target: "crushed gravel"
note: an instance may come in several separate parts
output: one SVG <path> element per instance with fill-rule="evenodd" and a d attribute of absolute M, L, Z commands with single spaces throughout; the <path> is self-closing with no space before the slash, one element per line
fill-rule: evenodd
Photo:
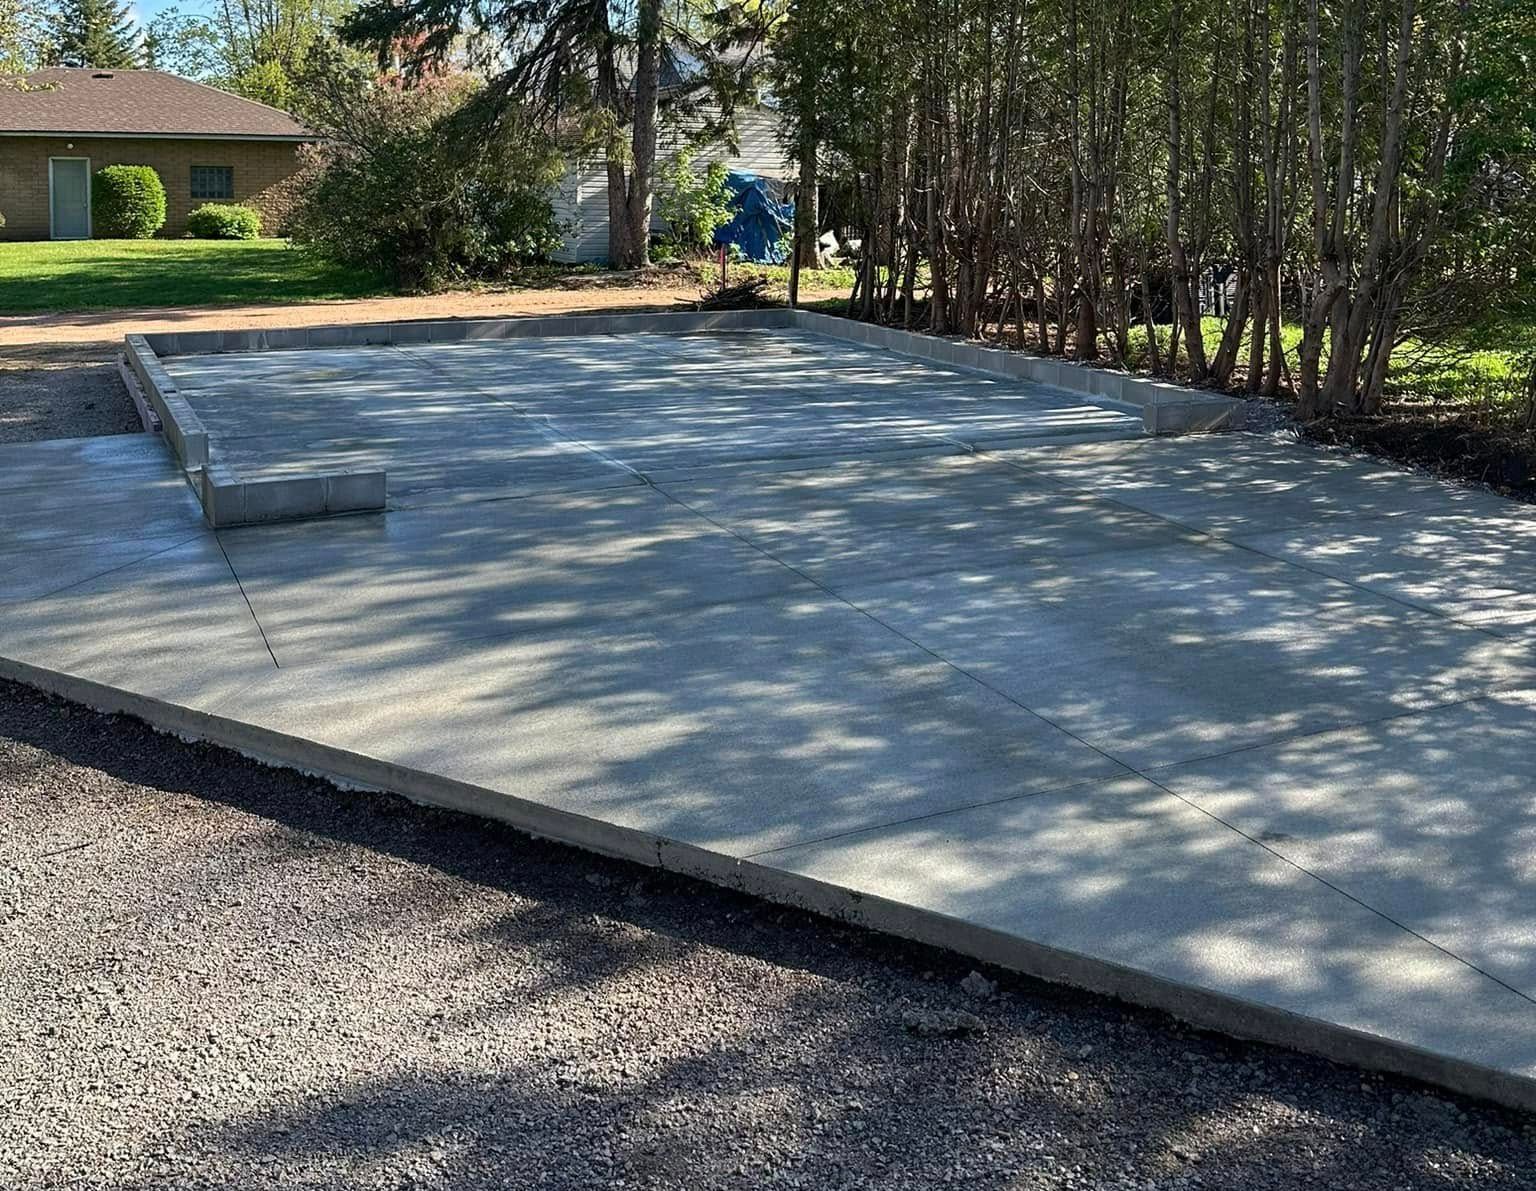
<path fill-rule="evenodd" d="M 117 370 L 115 348 L 99 344 L 64 344 L 48 346 L 11 347 L 0 350 L 0 442 L 16 442 L 142 432 L 142 424 Z"/>
<path fill-rule="evenodd" d="M 0 1187 L 33 1188 L 881 1188 L 1529 1188 L 1536 1185 L 1536 1119 L 1314 1059 L 1198 1033 L 1161 1016 L 1010 975 L 691 882 L 523 837 L 499 826 L 336 787 L 0 683 Z"/>

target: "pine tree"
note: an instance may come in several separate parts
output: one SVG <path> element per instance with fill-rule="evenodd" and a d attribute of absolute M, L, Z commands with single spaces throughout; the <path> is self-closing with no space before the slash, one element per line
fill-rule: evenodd
<path fill-rule="evenodd" d="M 113 0 L 63 0 L 55 18 L 52 58 L 56 63 L 86 66 L 102 69 L 132 69 L 140 64 L 140 54 L 127 3 L 120 4 Z"/>

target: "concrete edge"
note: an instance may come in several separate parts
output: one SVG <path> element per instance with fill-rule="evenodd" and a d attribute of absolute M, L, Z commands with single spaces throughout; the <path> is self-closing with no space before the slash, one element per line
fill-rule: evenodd
<path fill-rule="evenodd" d="M 198 492 L 208 526 L 218 528 L 327 516 L 347 513 L 384 510 L 386 503 L 386 473 L 382 471 L 320 472 L 269 478 L 240 478 L 219 463 L 211 463 L 200 472 Z"/>
<path fill-rule="evenodd" d="M 128 365 L 126 353 L 119 356 L 117 362 L 118 374 L 134 405 L 144 431 L 151 434 L 163 434 L 163 426 L 158 415 L 149 405 L 136 375 Z"/>
<path fill-rule="evenodd" d="M 1052 983 L 1070 986 L 1164 1012 L 1200 1028 L 1318 1055 L 1336 1062 L 1397 1074 L 1517 1109 L 1536 1110 L 1536 1081 L 1360 1031 L 1128 968 L 750 861 L 743 861 L 650 833 L 581 816 L 424 771 L 417 770 L 0 656 L 0 675 L 105 713 L 127 714 L 171 735 L 226 747 L 265 764 L 296 769 L 349 788 L 392 792 L 415 802 L 503 822 L 530 835 L 678 873 L 869 929 L 937 947 Z"/>
<path fill-rule="evenodd" d="M 991 376 L 1027 380 L 1082 395 L 1103 406 L 1141 413 L 1146 433 L 1164 435 L 1240 428 L 1247 406 L 1241 400 L 1144 377 L 988 346 L 857 321 L 798 308 L 792 311 L 792 327 L 868 346 L 927 362 L 962 368 Z"/>
<path fill-rule="evenodd" d="M 185 470 L 194 471 L 205 467 L 208 462 L 208 439 L 205 427 L 187 402 L 182 397 L 145 336 L 131 333 L 125 336 L 125 360 L 140 385 L 149 404 L 161 421 L 163 433 Z"/>
<path fill-rule="evenodd" d="M 164 332 L 128 337 L 140 339 L 150 353 L 161 357 L 239 352 L 454 342 L 541 337 L 560 337 L 642 333 L 685 333 L 716 330 L 784 329 L 793 324 L 788 308 L 732 311 L 688 311 L 430 320 L 238 331 Z"/>

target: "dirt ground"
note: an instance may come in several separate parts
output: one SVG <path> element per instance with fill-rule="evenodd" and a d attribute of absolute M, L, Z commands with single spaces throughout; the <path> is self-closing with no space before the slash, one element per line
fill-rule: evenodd
<path fill-rule="evenodd" d="M 103 345 L 67 343 L 16 348 L 0 348 L 0 443 L 139 432 L 143 428 L 116 369 L 114 350 Z"/>
<path fill-rule="evenodd" d="M 116 345 L 126 333 L 302 327 L 365 322 L 458 318 L 477 318 L 679 308 L 688 308 L 701 298 L 697 284 L 625 285 L 586 283 L 553 290 L 466 292 L 311 303 L 218 307 L 184 307 L 23 315 L 0 319 L 0 351 L 27 345 L 93 344 Z M 806 294 L 807 300 L 824 295 Z"/>

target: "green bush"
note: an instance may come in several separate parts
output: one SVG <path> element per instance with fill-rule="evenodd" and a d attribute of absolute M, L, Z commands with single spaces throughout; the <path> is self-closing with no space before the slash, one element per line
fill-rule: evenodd
<path fill-rule="evenodd" d="M 658 178 L 657 197 L 659 212 L 668 225 L 670 238 L 685 250 L 705 250 L 712 246 L 714 231 L 730 222 L 734 214 L 732 195 L 727 182 L 728 169 L 721 161 L 709 162 L 701 172 L 694 168 L 692 151 L 684 149 L 662 165 Z"/>
<path fill-rule="evenodd" d="M 547 138 L 516 110 L 464 87 L 445 86 L 418 90 L 382 88 L 345 92 L 314 117 L 328 138 L 306 152 L 310 162 L 301 177 L 303 192 L 293 217 L 293 240 L 335 264 L 385 274 L 399 289 L 432 289 L 470 279 L 492 279 L 548 257 L 562 241 L 549 196 L 560 167 Z"/>
<path fill-rule="evenodd" d="M 96 172 L 92 181 L 91 204 L 94 237 L 109 239 L 149 239 L 164 225 L 166 217 L 166 191 L 158 175 L 150 166 L 110 165 Z"/>
<path fill-rule="evenodd" d="M 213 239 L 248 240 L 259 238 L 261 231 L 261 215 L 257 210 L 242 204 L 206 203 L 191 212 L 188 218 L 188 232 L 194 238 Z"/>

